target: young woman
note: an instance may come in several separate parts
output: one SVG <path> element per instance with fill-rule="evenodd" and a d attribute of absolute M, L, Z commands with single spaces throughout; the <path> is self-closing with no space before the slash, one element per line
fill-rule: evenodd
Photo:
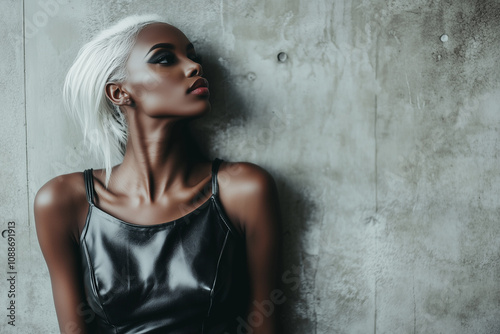
<path fill-rule="evenodd" d="M 133 16 L 125 19 L 101 33 L 81 49 L 66 78 L 64 96 L 67 108 L 81 124 L 87 143 L 102 156 L 105 168 L 62 175 L 47 182 L 36 194 L 34 209 L 38 239 L 49 270 L 60 331 L 67 333 L 276 333 L 276 302 L 280 291 L 275 289 L 279 270 L 280 230 L 280 213 L 276 184 L 268 172 L 252 163 L 231 163 L 216 159 L 209 161 L 199 152 L 188 134 L 187 122 L 210 111 L 208 83 L 194 47 L 180 30 L 152 16 Z M 110 166 L 113 153 L 124 156 L 121 164 Z"/>

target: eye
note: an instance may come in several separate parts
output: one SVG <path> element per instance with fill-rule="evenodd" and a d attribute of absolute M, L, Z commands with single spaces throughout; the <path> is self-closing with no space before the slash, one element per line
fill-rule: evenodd
<path fill-rule="evenodd" d="M 176 62 L 176 57 L 173 53 L 166 51 L 163 52 L 159 52 L 153 56 L 152 56 L 148 62 L 149 63 L 159 64 L 166 65 L 170 65 Z"/>
<path fill-rule="evenodd" d="M 197 63 L 201 64 L 202 60 L 201 56 L 196 54 L 190 54 L 192 55 L 188 55 L 188 58 Z"/>

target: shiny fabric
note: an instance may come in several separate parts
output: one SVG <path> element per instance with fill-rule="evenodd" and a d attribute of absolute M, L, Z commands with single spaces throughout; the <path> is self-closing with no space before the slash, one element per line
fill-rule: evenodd
<path fill-rule="evenodd" d="M 96 315 L 95 327 L 91 333 L 202 333 L 206 334 L 235 333 L 245 319 L 249 297 L 249 290 L 244 239 L 229 221 L 221 205 L 218 195 L 217 173 L 221 160 L 215 159 L 212 165 L 212 196 L 195 210 L 176 220 L 157 225 L 144 226 L 128 223 L 109 214 L 95 206 L 92 169 L 85 170 L 84 175 L 89 209 L 86 222 L 80 238 L 84 287 L 88 303 Z"/>

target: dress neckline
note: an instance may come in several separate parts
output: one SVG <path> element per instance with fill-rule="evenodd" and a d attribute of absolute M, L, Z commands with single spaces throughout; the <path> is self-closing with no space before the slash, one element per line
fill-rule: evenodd
<path fill-rule="evenodd" d="M 94 182 L 93 169 L 91 168 L 84 171 L 84 176 L 87 200 L 89 204 L 89 208 L 87 214 L 86 221 L 80 235 L 80 241 L 83 239 L 87 231 L 93 210 L 109 218 L 113 222 L 117 223 L 122 226 L 134 229 L 143 230 L 148 230 L 161 229 L 182 221 L 189 221 L 188 218 L 195 214 L 199 214 L 199 211 L 205 208 L 211 203 L 213 203 L 213 207 L 223 224 L 238 238 L 244 239 L 244 233 L 235 228 L 229 219 L 218 197 L 218 184 L 217 177 L 219 166 L 223 160 L 216 158 L 212 162 L 212 173 L 211 177 L 212 193 L 210 197 L 203 203 L 193 210 L 182 216 L 173 220 L 161 223 L 148 225 L 144 225 L 128 222 L 113 215 L 102 209 L 95 204 L 93 199 L 95 190 L 94 189 Z"/>
<path fill-rule="evenodd" d="M 91 210 L 95 210 L 94 209 L 117 222 L 125 225 L 130 227 L 143 229 L 152 228 L 160 228 L 168 226 L 185 219 L 207 206 L 211 200 L 216 199 L 213 193 L 207 200 L 192 211 L 176 219 L 165 222 L 154 224 L 149 224 L 145 225 L 128 222 L 115 216 L 100 208 L 93 203 L 89 203 Z"/>

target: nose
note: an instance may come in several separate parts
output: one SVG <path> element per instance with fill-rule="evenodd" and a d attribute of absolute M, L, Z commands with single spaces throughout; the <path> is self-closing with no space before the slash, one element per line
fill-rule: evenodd
<path fill-rule="evenodd" d="M 200 63 L 198 63 L 190 59 L 187 60 L 188 64 L 186 68 L 186 74 L 188 77 L 199 76 L 203 76 L 203 69 Z"/>

